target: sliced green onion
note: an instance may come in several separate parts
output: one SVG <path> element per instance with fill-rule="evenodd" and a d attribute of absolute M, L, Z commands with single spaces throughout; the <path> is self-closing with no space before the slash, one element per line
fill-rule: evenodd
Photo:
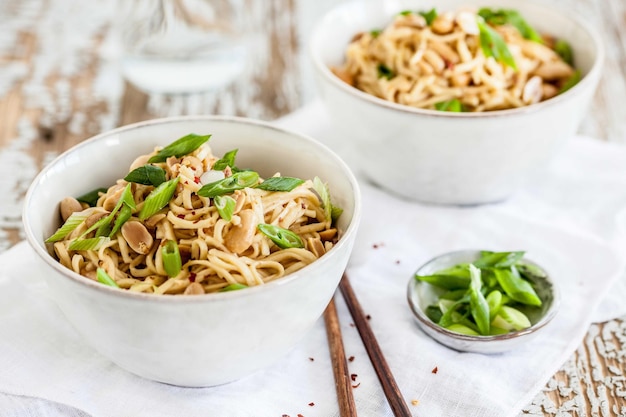
<path fill-rule="evenodd" d="M 503 38 L 493 29 L 487 25 L 481 17 L 477 17 L 477 23 L 479 30 L 480 45 L 485 57 L 494 57 L 495 60 L 509 66 L 515 70 L 517 70 L 516 64 Z"/>
<path fill-rule="evenodd" d="M 488 8 L 481 8 L 478 13 L 487 23 L 494 25 L 500 25 L 509 24 L 515 27 L 525 39 L 528 39 L 538 43 L 543 43 L 543 40 L 536 30 L 530 26 L 524 18 L 517 11 L 504 9 L 494 11 Z"/>
<path fill-rule="evenodd" d="M 435 109 L 440 111 L 457 112 L 462 112 L 464 111 L 462 103 L 456 98 L 454 99 L 441 102 L 435 103 Z"/>
<path fill-rule="evenodd" d="M 124 179 L 126 181 L 140 184 L 147 185 L 157 186 L 166 181 L 166 175 L 165 170 L 157 166 L 146 164 L 131 171 Z"/>
<path fill-rule="evenodd" d="M 274 225 L 261 223 L 257 225 L 258 230 L 260 231 L 275 243 L 280 249 L 295 248 L 304 248 L 304 243 L 299 235 L 287 229 Z"/>
<path fill-rule="evenodd" d="M 126 204 L 129 208 L 134 209 L 136 208 L 136 203 L 135 203 L 131 188 L 131 184 L 127 184 L 123 191 L 117 204 L 118 210 L 121 206 L 121 204 Z"/>
<path fill-rule="evenodd" d="M 199 195 L 205 197 L 214 197 L 220 195 L 228 194 L 238 190 L 254 186 L 258 184 L 259 176 L 257 172 L 253 171 L 241 171 L 243 172 L 238 172 L 229 177 L 205 185 L 196 193 Z"/>
<path fill-rule="evenodd" d="M 175 193 L 176 187 L 179 181 L 179 176 L 161 184 L 150 193 L 146 198 L 139 214 L 139 219 L 144 220 L 150 217 L 167 205 Z"/>
<path fill-rule="evenodd" d="M 119 288 L 119 286 L 110 276 L 103 268 L 97 268 L 97 281 L 105 285 L 117 288 Z"/>
<path fill-rule="evenodd" d="M 398 15 L 403 16 L 407 16 L 413 14 L 413 11 L 409 10 L 406 10 L 399 12 Z"/>
<path fill-rule="evenodd" d="M 69 216 L 65 222 L 55 233 L 45 240 L 46 243 L 50 243 L 59 241 L 63 239 L 79 226 L 79 225 L 85 221 L 88 216 L 80 212 L 74 212 Z"/>
<path fill-rule="evenodd" d="M 466 335 L 475 336 L 479 336 L 480 334 L 469 327 L 465 325 L 458 323 L 453 323 L 446 327 L 446 329 L 451 331 L 454 332 Z"/>
<path fill-rule="evenodd" d="M 542 302 L 531 285 L 531 283 L 523 279 L 514 265 L 509 268 L 495 269 L 494 272 L 499 284 L 507 295 L 514 300 L 527 305 L 537 306 L 541 306 Z"/>
<path fill-rule="evenodd" d="M 179 139 L 157 152 L 157 154 L 151 157 L 148 161 L 148 163 L 152 163 L 165 162 L 170 156 L 180 157 L 189 154 L 198 148 L 210 139 L 211 135 L 206 135 L 202 136 L 191 133 Z"/>
<path fill-rule="evenodd" d="M 499 312 L 494 319 L 492 323 L 496 326 L 503 329 L 509 330 L 522 330 L 531 326 L 531 322 L 529 320 L 527 316 L 520 311 L 514 308 L 507 306 L 502 306 Z"/>
<path fill-rule="evenodd" d="M 120 209 L 124 203 L 128 204 L 132 204 L 133 210 L 136 206 L 133 198 L 131 190 L 131 185 L 132 184 L 128 183 L 125 188 L 116 205 L 109 215 L 101 219 L 95 223 L 82 234 L 79 238 L 80 239 L 87 235 L 92 231 L 97 230 L 97 237 L 107 235 L 111 232 L 109 226 L 113 219 L 115 215 Z"/>
<path fill-rule="evenodd" d="M 173 240 L 168 240 L 162 248 L 161 247 L 163 264 L 165 270 L 169 277 L 176 277 L 180 272 L 182 268 L 182 262 L 179 250 L 178 244 Z"/>
<path fill-rule="evenodd" d="M 290 177 L 271 177 L 259 184 L 254 188 L 270 191 L 274 191 L 287 192 L 291 191 L 298 186 L 304 183 L 302 179 Z"/>
<path fill-rule="evenodd" d="M 333 224 L 334 225 L 343 212 L 344 210 L 341 208 L 337 206 L 331 204 L 331 224 Z"/>
<path fill-rule="evenodd" d="M 567 63 L 571 66 L 573 63 L 573 53 L 571 47 L 569 43 L 563 40 L 559 39 L 555 43 L 553 48 L 556 53 Z"/>
<path fill-rule="evenodd" d="M 470 310 L 471 314 L 474 319 L 481 335 L 488 335 L 490 332 L 490 320 L 489 305 L 481 291 L 482 284 L 481 275 L 481 271 L 472 264 L 470 264 L 469 267 L 471 281 L 470 286 L 468 291 L 470 296 Z"/>
<path fill-rule="evenodd" d="M 378 64 L 377 68 L 378 78 L 385 78 L 388 80 L 390 80 L 395 77 L 395 73 L 389 68 L 386 65 L 382 64 Z"/>
<path fill-rule="evenodd" d="M 104 245 L 110 242 L 110 238 L 105 236 L 96 237 L 85 239 L 76 239 L 71 242 L 68 247 L 68 250 L 75 251 L 86 250 L 84 251 L 94 250 L 98 250 Z"/>
<path fill-rule="evenodd" d="M 486 296 L 486 300 L 489 306 L 490 319 L 492 320 L 496 316 L 499 311 L 505 300 L 501 292 L 497 290 L 493 290 Z"/>
<path fill-rule="evenodd" d="M 111 234 L 111 223 L 109 222 L 105 222 L 96 230 L 95 237 L 108 236 Z M 124 207 L 126 206 L 121 206 Z"/>
<path fill-rule="evenodd" d="M 437 12 L 435 8 L 430 9 L 432 10 L 426 11 L 420 11 L 419 14 L 425 19 L 428 26 L 430 26 L 437 16 Z"/>
<path fill-rule="evenodd" d="M 472 263 L 479 268 L 485 268 L 489 267 L 500 268 L 506 268 L 516 264 L 523 258 L 525 251 L 499 252 L 481 251 L 481 257 L 476 261 Z"/>
<path fill-rule="evenodd" d="M 239 149 L 234 149 L 224 154 L 223 157 L 215 162 L 211 169 L 216 170 L 224 170 L 227 166 L 232 168 L 231 169 L 235 168 L 235 158 Z"/>
<path fill-rule="evenodd" d="M 125 222 L 129 220 L 132 214 L 132 209 L 126 205 L 123 205 L 119 212 L 113 228 L 110 232 L 108 236 L 112 238 L 121 228 Z"/>
<path fill-rule="evenodd" d="M 225 292 L 239 290 L 243 289 L 248 288 L 248 286 L 243 284 L 237 283 L 233 284 L 230 284 L 223 288 L 218 291 L 221 292 Z"/>
<path fill-rule="evenodd" d="M 312 183 L 314 191 L 317 193 L 323 206 L 325 215 L 325 219 L 332 219 L 332 210 L 329 190 L 326 184 L 322 182 L 321 178 L 315 176 Z"/>
<path fill-rule="evenodd" d="M 98 200 L 100 196 L 100 193 L 106 193 L 107 189 L 105 188 L 98 188 L 85 194 L 79 197 L 77 197 L 77 201 L 85 203 L 92 207 L 96 206 Z"/>
<path fill-rule="evenodd" d="M 559 91 L 559 95 L 567 91 L 573 87 L 579 82 L 581 78 L 581 74 L 579 70 L 576 70 L 572 75 L 562 86 Z"/>
<path fill-rule="evenodd" d="M 369 32 L 372 37 L 373 38 L 377 38 L 382 32 L 382 30 L 380 29 L 374 29 Z"/>
<path fill-rule="evenodd" d="M 236 200 L 228 195 L 218 196 L 214 197 L 214 204 L 221 218 L 227 221 L 231 221 L 236 204 Z"/>

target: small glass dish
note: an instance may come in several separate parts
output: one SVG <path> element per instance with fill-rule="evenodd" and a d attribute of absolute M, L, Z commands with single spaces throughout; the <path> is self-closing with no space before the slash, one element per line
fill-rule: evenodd
<path fill-rule="evenodd" d="M 460 263 L 467 263 L 476 261 L 480 256 L 480 250 L 462 250 L 443 254 L 432 259 L 421 266 L 411 278 L 408 285 L 407 297 L 408 303 L 420 328 L 428 335 L 440 343 L 453 349 L 461 351 L 489 354 L 499 353 L 511 350 L 533 338 L 556 316 L 560 303 L 560 293 L 556 284 L 544 268 L 524 257 L 524 262 L 539 268 L 544 272 L 546 276 L 529 279 L 542 302 L 542 306 L 531 310 L 526 314 L 532 325 L 525 329 L 498 335 L 488 336 L 474 336 L 454 332 L 440 326 L 429 318 L 425 312 L 427 307 L 437 302 L 440 293 L 440 289 L 428 283 L 415 279 L 415 275 L 428 275 L 440 270 L 451 267 Z"/>

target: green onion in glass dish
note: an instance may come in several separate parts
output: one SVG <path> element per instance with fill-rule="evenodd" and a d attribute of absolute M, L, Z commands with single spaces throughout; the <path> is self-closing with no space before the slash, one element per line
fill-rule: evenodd
<path fill-rule="evenodd" d="M 488 353 L 507 350 L 516 344 L 515 339 L 534 333 L 545 326 L 556 314 L 560 298 L 558 289 L 550 276 L 540 266 L 525 258 L 524 251 L 508 252 L 474 251 L 467 250 L 448 253 L 433 259 L 422 266 L 410 280 L 408 290 L 408 301 L 418 323 L 425 332 L 438 341 L 456 349 Z"/>

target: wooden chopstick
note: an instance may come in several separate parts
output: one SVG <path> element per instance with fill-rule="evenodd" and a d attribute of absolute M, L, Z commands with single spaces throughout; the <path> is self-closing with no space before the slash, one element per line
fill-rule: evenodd
<path fill-rule="evenodd" d="M 385 395 L 395 417 L 411 417 L 411 414 L 405 401 L 399 389 L 372 330 L 357 298 L 352 288 L 347 275 L 345 272 L 339 286 L 340 290 L 344 298 L 373 366 L 381 384 Z"/>
<path fill-rule="evenodd" d="M 351 380 L 348 369 L 342 338 L 339 320 L 337 314 L 334 299 L 331 299 L 324 313 L 324 317 L 329 347 L 335 382 L 335 385 L 338 399 L 340 415 L 342 417 L 357 417 L 355 402 L 352 393 Z"/>

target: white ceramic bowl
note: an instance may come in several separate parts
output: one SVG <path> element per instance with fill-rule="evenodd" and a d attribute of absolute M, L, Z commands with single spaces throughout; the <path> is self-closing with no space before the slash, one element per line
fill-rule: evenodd
<path fill-rule="evenodd" d="M 230 117 L 185 117 L 150 121 L 116 129 L 90 139 L 69 150 L 46 167 L 35 179 L 26 196 L 23 217 L 28 241 L 48 267 L 47 283 L 55 299 L 67 318 L 92 347 L 124 369 L 149 379 L 184 386 L 210 386 L 232 381 L 269 365 L 284 355 L 302 338 L 320 316 L 334 293 L 350 255 L 360 217 L 360 194 L 356 180 L 346 165 L 329 149 L 312 139 L 260 122 Z M 268 176 L 278 171 L 283 175 L 307 178 L 318 176 L 328 183 L 333 198 L 344 211 L 337 226 L 345 232 L 335 247 L 316 262 L 282 279 L 260 286 L 238 291 L 194 296 L 163 296 L 133 293 L 102 285 L 66 269 L 48 253 L 44 240 L 59 227 L 58 204 L 65 196 L 77 196 L 123 177 L 136 156 L 151 151 L 155 145 L 165 145 L 191 132 L 214 135 L 209 143 L 217 156 L 238 147 L 238 164 L 255 169 L 262 175 Z"/>
<path fill-rule="evenodd" d="M 539 308 L 528 309 L 526 313 L 532 325 L 526 329 L 493 336 L 474 336 L 457 333 L 446 329 L 431 321 L 425 313 L 427 307 L 437 302 L 441 291 L 432 285 L 418 280 L 413 276 L 409 281 L 407 293 L 407 300 L 419 327 L 428 335 L 440 343 L 456 350 L 488 354 L 508 351 L 526 343 L 542 332 L 545 327 L 557 314 L 560 304 L 560 291 L 551 277 L 544 268 L 525 258 L 524 261 L 540 268 L 546 273 L 546 277 L 533 277 L 532 284 L 543 305 Z M 451 267 L 457 264 L 472 262 L 479 258 L 480 251 L 474 250 L 463 250 L 443 254 L 427 262 L 416 271 L 415 275 L 428 275 L 440 270 Z"/>
<path fill-rule="evenodd" d="M 356 2 L 340 4 L 314 28 L 310 44 L 310 52 L 321 96 L 328 109 L 339 136 L 349 143 L 359 162 L 357 169 L 373 182 L 392 192 L 408 198 L 425 202 L 447 204 L 476 204 L 503 200 L 547 163 L 565 141 L 575 133 L 588 107 L 601 73 L 604 51 L 600 36 L 588 24 L 566 12 L 526 1 L 506 0 L 396 0 L 381 2 Z M 356 33 L 384 27 L 394 15 L 403 10 L 428 10 L 434 6 L 439 11 L 453 10 L 468 5 L 516 9 L 539 31 L 567 40 L 573 48 L 575 67 L 581 70 L 583 78 L 574 88 L 559 96 L 525 108 L 479 113 L 453 113 L 413 108 L 383 100 L 352 87 L 337 78 L 328 68 L 344 63 L 346 45 Z"/>

